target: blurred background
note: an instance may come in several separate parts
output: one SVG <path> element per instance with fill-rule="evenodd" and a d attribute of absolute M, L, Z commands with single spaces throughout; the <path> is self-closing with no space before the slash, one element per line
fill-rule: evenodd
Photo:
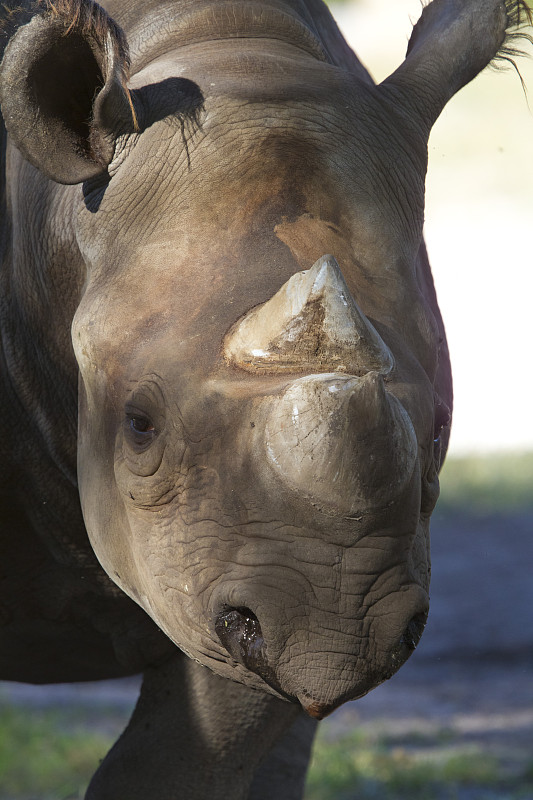
<path fill-rule="evenodd" d="M 305 800 L 533 800 L 533 427 L 530 423 L 533 374 L 531 363 L 533 270 L 531 239 L 533 224 L 533 116 L 517 73 L 510 69 L 503 72 L 487 70 L 453 99 L 436 124 L 430 141 L 425 232 L 439 299 L 447 329 L 455 381 L 455 411 L 450 453 L 442 475 L 442 496 L 433 518 L 431 611 L 427 629 L 415 654 L 396 676 L 358 702 L 347 704 L 321 725 Z M 86 782 L 127 721 L 136 699 L 138 680 L 49 687 L 0 683 L 0 800 L 75 800 L 82 798 Z M 346 37 L 378 83 L 402 62 L 412 25 L 420 15 L 421 0 L 348 0 L 329 5 Z M 533 98 L 533 60 L 520 59 L 519 70 Z"/>
<path fill-rule="evenodd" d="M 504 71 L 487 70 L 452 99 L 437 122 L 430 139 L 425 232 L 440 304 L 447 330 L 455 382 L 456 404 L 450 452 L 455 454 L 533 449 L 533 425 L 529 424 L 533 383 L 533 371 L 529 366 L 532 341 L 533 250 L 531 244 L 533 217 L 533 116 L 517 73 L 511 68 Z M 329 3 L 332 11 L 350 44 L 378 83 L 402 63 L 412 25 L 420 16 L 421 0 L 348 0 L 342 4 Z M 526 85 L 533 94 L 533 60 L 522 58 L 518 65 Z"/>

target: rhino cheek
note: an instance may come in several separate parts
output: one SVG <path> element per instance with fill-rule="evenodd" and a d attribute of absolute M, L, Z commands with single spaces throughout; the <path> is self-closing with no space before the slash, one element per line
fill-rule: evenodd
<path fill-rule="evenodd" d="M 78 431 L 78 477 L 80 497 L 84 519 L 89 539 L 96 555 L 103 568 L 115 583 L 151 615 L 151 609 L 142 573 L 142 559 L 140 568 L 139 550 L 132 530 L 123 493 L 124 486 L 116 481 L 115 440 L 121 442 L 120 425 L 117 421 L 117 413 L 109 404 L 109 382 L 113 377 L 92 369 L 87 349 L 80 360 Z M 118 466 L 118 472 L 122 477 L 127 469 L 121 456 Z M 130 474 L 130 479 L 139 483 L 139 477 Z"/>
<path fill-rule="evenodd" d="M 117 585 L 146 611 L 171 640 L 189 655 L 198 659 L 200 654 L 212 649 L 205 621 L 206 615 L 202 598 L 205 586 L 198 576 L 198 560 L 194 555 L 195 547 L 181 518 L 177 501 L 150 505 L 149 500 L 154 497 L 155 487 L 144 487 L 144 495 L 140 490 L 135 501 L 129 494 L 125 497 L 113 480 L 108 484 L 93 472 L 84 476 L 84 489 L 81 493 L 85 517 L 92 546 L 102 566 Z M 123 464 L 116 469 L 119 473 L 124 469 Z M 124 479 L 123 473 L 120 477 L 121 484 Z"/>
<path fill-rule="evenodd" d="M 104 425 L 97 423 L 101 416 L 93 413 L 94 403 L 92 395 L 80 378 L 79 397 L 78 474 L 79 492 L 86 529 L 92 546 L 97 557 L 107 574 L 123 589 L 131 582 L 135 575 L 135 561 L 130 541 L 120 534 L 127 525 L 123 506 L 118 500 L 116 488 L 112 473 L 112 457 L 107 454 L 109 439 Z"/>

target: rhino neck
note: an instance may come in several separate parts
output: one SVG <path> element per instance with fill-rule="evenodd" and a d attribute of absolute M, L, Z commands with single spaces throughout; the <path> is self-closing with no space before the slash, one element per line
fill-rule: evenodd
<path fill-rule="evenodd" d="M 127 4 L 122 0 L 106 0 L 105 7 L 126 32 L 131 50 L 133 73 L 137 72 L 149 63 L 171 49 L 206 41 L 256 38 L 280 40 L 295 46 L 317 59 L 326 62 L 332 61 L 306 0 L 169 0 Z"/>

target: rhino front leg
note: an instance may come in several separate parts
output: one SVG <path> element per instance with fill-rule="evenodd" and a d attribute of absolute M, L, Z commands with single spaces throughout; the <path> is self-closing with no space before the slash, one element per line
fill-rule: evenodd
<path fill-rule="evenodd" d="M 140 696 L 130 722 L 93 777 L 84 800 L 203 800 L 247 800 L 256 768 L 301 714 L 299 707 L 220 677 L 177 651 L 177 655 L 161 666 L 146 671 Z M 293 794 L 282 797 L 297 797 Z"/>
<path fill-rule="evenodd" d="M 308 765 L 312 746 L 318 723 L 301 711 L 289 730 L 282 736 L 256 770 L 252 785 L 247 800 L 302 800 Z"/>

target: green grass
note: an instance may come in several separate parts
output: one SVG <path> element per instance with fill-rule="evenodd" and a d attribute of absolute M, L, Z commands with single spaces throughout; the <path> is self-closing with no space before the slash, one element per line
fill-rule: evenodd
<path fill-rule="evenodd" d="M 498 758 L 464 742 L 460 735 L 444 728 L 432 735 L 408 734 L 392 739 L 355 730 L 348 735 L 332 740 L 325 727 L 319 734 L 312 759 L 305 800 L 462 800 L 465 790 L 469 791 L 468 800 L 530 800 L 533 795 L 533 762 L 525 765 L 522 773 L 511 775 Z M 92 717 L 91 710 L 82 709 L 37 711 L 2 705 L 0 709 L 0 800 L 82 800 L 88 781 L 116 737 L 88 731 L 82 727 L 87 717 Z M 117 721 L 118 728 L 125 724 L 126 718 Z"/>
<path fill-rule="evenodd" d="M 2 704 L 0 710 L 0 800 L 77 800 L 82 797 L 91 776 L 113 742 L 113 738 L 97 733 L 88 733 L 83 726 L 83 713 L 79 711 L 38 711 L 6 706 Z"/>
<path fill-rule="evenodd" d="M 455 742 L 449 733 L 439 745 L 439 737 L 429 737 L 426 743 L 419 735 L 415 742 L 407 737 L 404 745 L 392 744 L 385 738 L 365 737 L 359 730 L 335 741 L 326 741 L 320 733 L 314 752 L 304 800 L 461 800 L 466 790 L 470 800 L 525 800 L 532 797 L 533 781 L 529 768 L 521 774 L 510 776 L 501 762 L 497 758 L 461 741 L 459 736 Z"/>
<path fill-rule="evenodd" d="M 501 454 L 490 456 L 478 457 L 451 458 L 447 460 L 441 474 L 441 495 L 437 508 L 438 514 L 456 511 L 476 515 L 529 511 L 533 511 L 533 453 Z"/>

